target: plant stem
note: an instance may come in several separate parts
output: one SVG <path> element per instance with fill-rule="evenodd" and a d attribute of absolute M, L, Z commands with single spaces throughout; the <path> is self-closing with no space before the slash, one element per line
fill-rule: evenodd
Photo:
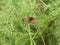
<path fill-rule="evenodd" d="M 36 45 L 35 41 L 33 40 L 34 45 Z"/>
<path fill-rule="evenodd" d="M 46 45 L 46 44 L 43 37 L 42 33 L 40 32 L 41 33 L 41 37 L 44 44 L 45 45 Z"/>
<path fill-rule="evenodd" d="M 30 31 L 30 25 L 28 23 L 28 31 L 30 38 L 31 44 L 29 45 L 34 45 L 32 43 L 32 39 Z"/>

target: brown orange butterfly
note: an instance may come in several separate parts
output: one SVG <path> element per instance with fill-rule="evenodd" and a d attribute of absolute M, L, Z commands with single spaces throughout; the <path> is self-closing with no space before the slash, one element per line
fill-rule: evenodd
<path fill-rule="evenodd" d="M 23 17 L 24 21 L 29 22 L 35 24 L 37 21 L 38 20 L 34 18 L 29 16 L 25 16 Z"/>

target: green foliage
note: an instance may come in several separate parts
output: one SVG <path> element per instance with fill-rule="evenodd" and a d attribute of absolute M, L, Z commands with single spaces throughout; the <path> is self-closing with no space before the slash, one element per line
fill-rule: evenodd
<path fill-rule="evenodd" d="M 43 0 L 42 3 L 44 4 L 42 8 L 44 8 L 43 11 L 44 9 L 43 13 L 39 13 L 37 9 L 41 7 L 38 7 L 38 3 L 37 0 L 0 0 L 0 45 L 60 45 L 60 35 L 59 37 L 60 33 L 60 0 Z M 36 24 L 32 24 L 27 22 L 25 22 L 22 20 L 24 16 L 31 16 L 37 19 L 38 20 Z M 54 19 L 52 23 L 51 22 L 50 23 L 51 18 L 55 18 L 55 22 Z"/>

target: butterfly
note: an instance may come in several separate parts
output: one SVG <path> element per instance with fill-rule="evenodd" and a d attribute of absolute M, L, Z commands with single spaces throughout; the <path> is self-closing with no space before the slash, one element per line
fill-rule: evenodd
<path fill-rule="evenodd" d="M 23 17 L 24 21 L 29 22 L 35 24 L 37 21 L 38 20 L 33 17 L 27 16 L 25 16 Z"/>

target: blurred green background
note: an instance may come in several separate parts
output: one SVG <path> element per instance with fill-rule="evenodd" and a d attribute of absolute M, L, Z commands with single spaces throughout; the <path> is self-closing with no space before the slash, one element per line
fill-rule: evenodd
<path fill-rule="evenodd" d="M 40 0 L 40 3 L 39 0 L 0 0 L 0 45 L 60 45 L 60 0 Z M 31 16 L 37 19 L 39 21 L 35 24 L 31 24 L 27 22 L 25 22 L 21 19 L 25 16 Z M 55 19 L 54 24 L 52 21 L 52 26 L 49 21 L 51 18 L 55 18 L 56 20 Z M 51 26 L 49 26 L 50 23 Z M 47 34 L 44 33 L 47 32 Z M 40 9 L 42 10 L 39 10 Z"/>

